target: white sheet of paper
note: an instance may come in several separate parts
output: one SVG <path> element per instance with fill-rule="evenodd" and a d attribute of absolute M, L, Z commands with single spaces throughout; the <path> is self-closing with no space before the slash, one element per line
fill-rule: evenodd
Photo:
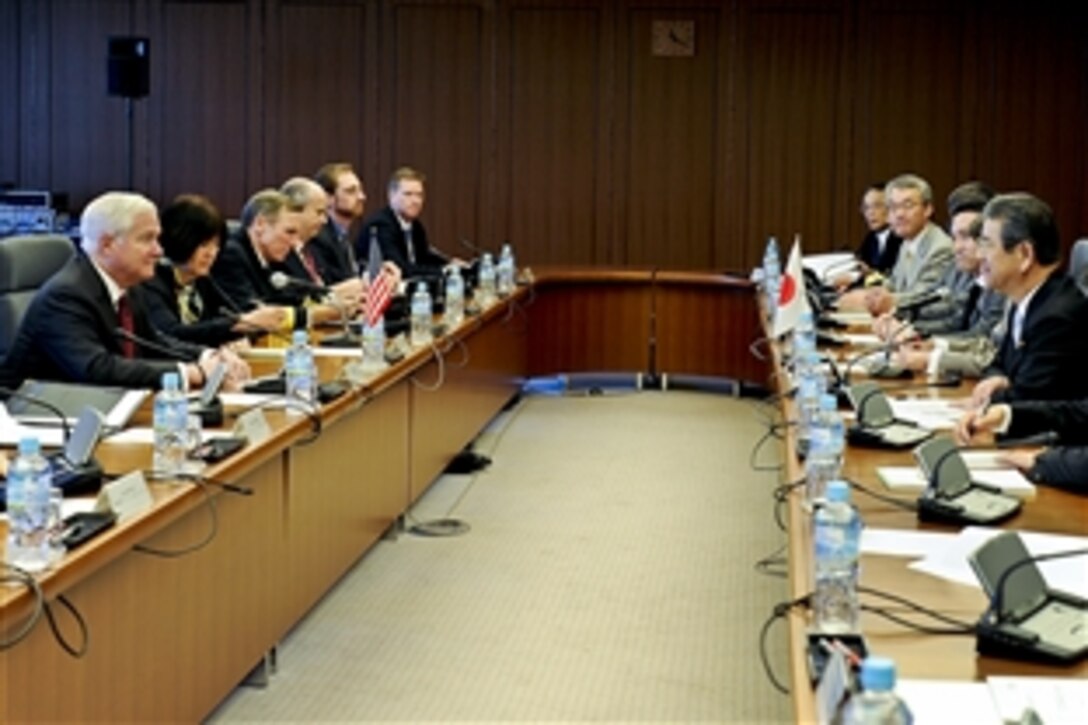
<path fill-rule="evenodd" d="M 967 559 L 978 547 L 1003 530 L 989 527 L 966 527 L 941 551 L 910 564 L 909 568 L 980 589 L 980 585 Z M 1039 568 L 1049 587 L 1083 597 L 1088 598 L 1088 558 L 1081 556 L 1039 563 Z M 1025 546 L 1032 555 L 1036 555 L 1088 548 L 1088 537 L 1051 534 L 1041 532 L 1021 531 Z"/>
<path fill-rule="evenodd" d="M 1035 499 L 1037 492 L 1035 485 L 1016 469 L 998 469 L 992 468 L 975 469 L 968 465 L 972 480 L 995 487 L 1012 496 L 1026 500 Z M 888 489 L 897 492 L 921 493 L 927 487 L 927 482 L 920 468 L 913 466 L 886 466 L 877 468 L 877 473 Z"/>
<path fill-rule="evenodd" d="M 841 335 L 850 344 L 859 347 L 880 347 L 884 345 L 883 341 L 875 334 L 869 333 L 854 333 L 846 332 Z"/>
<path fill-rule="evenodd" d="M 901 679 L 896 682 L 895 691 L 911 711 L 915 725 L 955 723 L 970 723 L 974 725 L 1003 725 L 991 697 L 990 688 L 983 682 Z"/>
<path fill-rule="evenodd" d="M 861 549 L 862 553 L 915 558 L 919 558 L 939 553 L 955 539 L 955 534 L 942 532 L 871 528 L 865 527 L 862 532 L 861 541 Z"/>
<path fill-rule="evenodd" d="M 956 401 L 945 399 L 910 399 L 904 400 L 889 398 L 889 403 L 896 418 L 901 420 L 913 422 L 928 430 L 949 430 L 953 428 L 956 422 L 963 414 L 963 409 L 955 405 Z"/>
<path fill-rule="evenodd" d="M 802 256 L 802 265 L 815 273 L 824 281 L 828 281 L 826 276 L 829 271 L 832 277 L 848 272 L 857 268 L 857 261 L 852 253 L 846 252 L 811 254 Z"/>
<path fill-rule="evenodd" d="M 59 448 L 63 446 L 64 437 L 62 429 L 58 426 L 29 426 L 21 424 L 11 417 L 4 405 L 0 402 L 0 445 L 9 446 L 17 446 L 20 439 L 28 436 L 37 438 L 42 446 L 48 448 Z"/>
<path fill-rule="evenodd" d="M 1005 722 L 1021 722 L 1025 709 L 1032 708 L 1045 725 L 1081 725 L 1088 720 L 1088 681 L 1074 678 L 1012 677 L 992 676 L 985 681 L 997 712 Z"/>

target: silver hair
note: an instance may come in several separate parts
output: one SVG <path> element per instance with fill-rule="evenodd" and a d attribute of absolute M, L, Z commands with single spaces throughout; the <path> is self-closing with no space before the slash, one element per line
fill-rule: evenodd
<path fill-rule="evenodd" d="M 320 184 L 309 178 L 303 177 L 293 177 L 285 182 L 279 190 L 288 200 L 287 206 L 290 211 L 295 212 L 301 211 L 316 197 L 326 194 Z"/>
<path fill-rule="evenodd" d="M 923 202 L 927 204 L 932 204 L 933 200 L 932 188 L 928 182 L 918 175 L 908 173 L 899 175 L 887 182 L 885 189 L 885 194 L 890 194 L 892 189 L 911 190 L 917 190 L 919 193 Z"/>
<path fill-rule="evenodd" d="M 145 197 L 136 193 L 115 191 L 103 194 L 91 201 L 83 211 L 80 222 L 81 246 L 86 253 L 93 254 L 97 252 L 102 238 L 105 236 L 122 237 L 131 230 L 138 215 L 142 213 L 157 215 L 157 209 L 154 203 Z"/>

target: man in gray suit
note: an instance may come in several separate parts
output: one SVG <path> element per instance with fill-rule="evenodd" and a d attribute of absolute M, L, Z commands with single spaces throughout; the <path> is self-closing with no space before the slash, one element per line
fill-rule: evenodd
<path fill-rule="evenodd" d="M 912 304 L 939 286 L 948 268 L 953 262 L 953 244 L 947 234 L 931 221 L 933 211 L 932 190 L 927 181 L 913 174 L 903 174 L 889 181 L 885 189 L 892 230 L 903 240 L 898 259 L 886 286 L 848 292 L 840 298 L 839 309 L 866 309 L 875 317 Z"/>

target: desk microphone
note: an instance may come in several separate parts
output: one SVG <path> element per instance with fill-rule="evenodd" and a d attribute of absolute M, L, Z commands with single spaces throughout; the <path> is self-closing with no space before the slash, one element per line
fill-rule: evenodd
<path fill-rule="evenodd" d="M 988 606 L 976 626 L 976 650 L 981 654 L 1049 662 L 1070 663 L 1085 656 L 1085 639 L 1080 630 L 1088 613 L 1088 601 L 1071 593 L 1050 589 L 1036 565 L 1040 562 L 1088 555 L 1088 548 L 1035 555 L 1029 554 L 1020 535 L 1015 532 L 1004 532 L 991 539 L 970 556 L 969 561 L 990 598 Z M 1051 621 L 1052 626 L 1042 626 L 1042 637 L 1038 625 L 1033 626 L 1028 620 L 1048 617 L 1052 620 L 1063 617 L 1066 622 Z"/>
<path fill-rule="evenodd" d="M 73 432 L 63 411 L 48 401 L 12 389 L 0 387 L 0 393 L 44 409 L 55 415 L 61 423 L 64 445 L 60 452 L 46 456 L 52 475 L 52 485 L 61 490 L 62 495 L 77 496 L 96 492 L 100 489 L 104 473 L 100 465 L 93 457 L 94 449 L 100 439 L 104 425 L 102 413 L 87 405 L 80 414 Z M 6 508 L 6 491 L 0 488 L 0 511 Z"/>
<path fill-rule="evenodd" d="M 465 237 L 460 237 L 458 241 L 464 247 L 470 251 L 476 256 L 482 257 L 483 253 L 487 253 L 487 250 L 481 248 Z"/>
<path fill-rule="evenodd" d="M 0 387 L 0 395 L 21 400 L 33 406 L 39 407 L 55 415 L 59 421 L 62 429 L 63 439 L 67 442 L 71 436 L 71 428 L 65 413 L 58 407 L 51 403 L 41 398 L 24 393 L 17 390 L 5 387 Z"/>
<path fill-rule="evenodd" d="M 295 277 L 280 271 L 275 271 L 269 277 L 269 281 L 274 288 L 281 291 L 290 288 L 301 289 L 312 294 L 328 295 L 332 292 L 329 287 Z"/>
<path fill-rule="evenodd" d="M 950 299 L 951 295 L 951 291 L 945 287 L 940 287 L 929 292 L 909 302 L 902 304 L 896 305 L 896 312 L 905 314 L 909 320 L 913 320 L 920 310 L 932 304 Z"/>
<path fill-rule="evenodd" d="M 184 349 L 149 340 L 120 327 L 118 327 L 113 330 L 114 335 L 123 338 L 149 350 L 165 355 L 170 360 L 186 363 L 193 363 L 193 358 L 192 353 Z"/>

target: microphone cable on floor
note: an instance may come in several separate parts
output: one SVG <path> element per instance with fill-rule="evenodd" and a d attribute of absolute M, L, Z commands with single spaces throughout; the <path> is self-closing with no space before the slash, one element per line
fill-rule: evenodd
<path fill-rule="evenodd" d="M 790 689 L 779 680 L 773 671 L 767 655 L 766 644 L 766 639 L 770 629 L 777 620 L 784 619 L 792 609 L 799 606 L 810 607 L 812 594 L 808 594 L 791 601 L 781 602 L 775 605 L 770 616 L 763 624 L 759 635 L 759 647 L 761 663 L 768 679 L 774 688 L 782 694 L 790 694 Z"/>

